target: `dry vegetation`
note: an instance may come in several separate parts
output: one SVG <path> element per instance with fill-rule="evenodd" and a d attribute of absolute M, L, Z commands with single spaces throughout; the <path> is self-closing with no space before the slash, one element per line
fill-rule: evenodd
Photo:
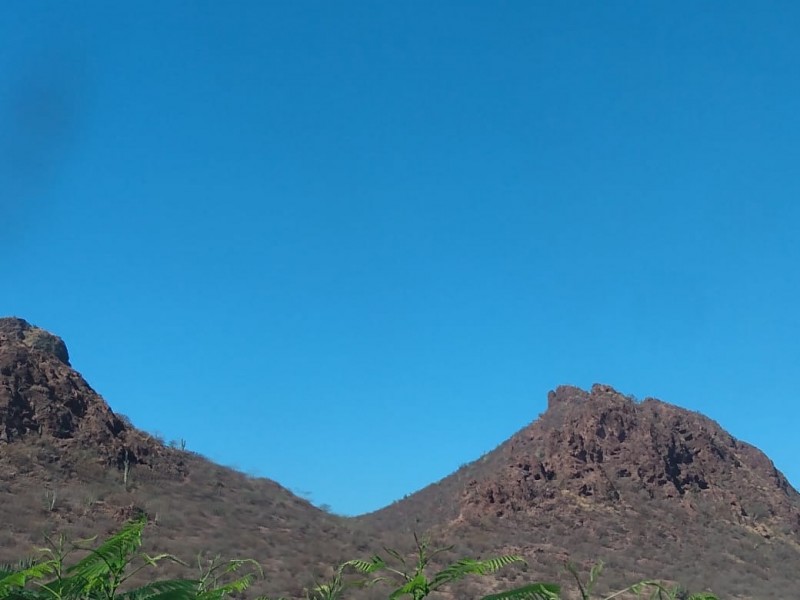
<path fill-rule="evenodd" d="M 795 574 L 800 570 L 800 497 L 763 453 L 733 438 L 707 418 L 654 400 L 638 403 L 602 385 L 589 392 L 564 387 L 551 394 L 548 412 L 499 447 L 440 482 L 372 514 L 346 519 L 318 509 L 271 480 L 245 476 L 138 430 L 114 412 L 70 366 L 65 346 L 58 338 L 13 318 L 0 320 L 0 538 L 0 562 L 12 562 L 34 551 L 48 534 L 63 533 L 72 539 L 109 535 L 134 515 L 145 514 L 151 520 L 144 549 L 171 553 L 191 563 L 197 555 L 256 558 L 268 576 L 253 586 L 252 593 L 301 597 L 304 589 L 333 575 L 333 566 L 355 557 L 368 558 L 388 547 L 413 551 L 413 532 L 430 534 L 435 544 L 455 546 L 442 560 L 510 554 L 525 557 L 528 568 L 498 572 L 496 579 L 458 582 L 451 590 L 454 597 L 466 598 L 532 581 L 566 582 L 564 563 L 573 561 L 583 573 L 600 560 L 608 566 L 596 589 L 603 593 L 649 577 L 679 582 L 698 591 L 708 588 L 725 598 L 782 599 L 796 596 Z M 371 590 L 361 597 L 381 599 L 381 591 Z"/>

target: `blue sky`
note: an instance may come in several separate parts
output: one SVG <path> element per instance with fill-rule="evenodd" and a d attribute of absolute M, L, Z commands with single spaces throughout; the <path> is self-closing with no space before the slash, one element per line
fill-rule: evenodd
<path fill-rule="evenodd" d="M 373 510 L 431 483 L 496 446 L 546 409 L 546 392 L 560 384 L 607 383 L 638 397 L 654 396 L 709 415 L 736 436 L 762 448 L 797 487 L 800 482 L 797 387 L 800 331 L 798 140 L 800 136 L 800 8 L 796 3 L 684 2 L 553 3 L 549 2 L 144 2 L 7 3 L 0 7 L 0 205 L 3 235 L 1 314 L 23 317 L 64 337 L 76 367 L 113 407 L 142 428 L 176 439 L 214 460 L 274 480 L 346 515 Z"/>

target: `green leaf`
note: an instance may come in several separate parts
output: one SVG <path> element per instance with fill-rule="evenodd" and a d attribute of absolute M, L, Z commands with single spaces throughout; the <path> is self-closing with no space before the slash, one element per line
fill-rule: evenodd
<path fill-rule="evenodd" d="M 391 556 L 400 562 L 403 566 L 403 567 L 407 568 L 407 564 L 406 560 L 397 550 L 389 548 L 384 547 L 384 550 Z"/>
<path fill-rule="evenodd" d="M 196 599 L 199 582 L 195 580 L 168 580 L 155 582 L 149 584 L 116 596 L 120 600 L 192 600 Z"/>
<path fill-rule="evenodd" d="M 220 600 L 226 595 L 234 593 L 240 593 L 244 591 L 250 586 L 253 576 L 250 574 L 247 575 L 228 583 L 214 587 L 210 589 L 203 591 L 197 595 L 197 600 Z"/>
<path fill-rule="evenodd" d="M 518 588 L 483 597 L 481 600 L 558 600 L 560 596 L 560 588 L 558 585 L 546 583 L 534 583 Z"/>
<path fill-rule="evenodd" d="M 386 564 L 382 558 L 376 555 L 371 560 L 355 559 L 344 562 L 339 569 L 340 573 L 347 567 L 351 567 L 357 571 L 367 574 L 377 571 L 384 568 Z"/>
<path fill-rule="evenodd" d="M 392 592 L 389 598 L 393 600 L 404 595 L 409 595 L 416 599 L 425 597 L 430 593 L 431 589 L 430 585 L 426 577 L 422 573 L 418 573 L 415 577 L 411 579 L 401 587 Z"/>
<path fill-rule="evenodd" d="M 8 590 L 15 587 L 24 587 L 29 580 L 38 579 L 53 572 L 53 564 L 49 561 L 32 565 L 26 568 L 19 570 L 14 570 L 6 569 L 0 570 L 0 598 Z"/>
<path fill-rule="evenodd" d="M 85 593 L 99 586 L 102 582 L 102 578 L 111 573 L 120 574 L 130 562 L 135 551 L 140 547 L 142 532 L 146 524 L 146 518 L 141 518 L 129 522 L 117 533 L 101 544 L 98 548 L 89 550 L 89 554 L 79 562 L 67 569 L 66 573 L 71 577 L 73 584 L 78 584 Z"/>
<path fill-rule="evenodd" d="M 472 574 L 483 575 L 495 572 L 508 565 L 515 563 L 526 563 L 522 557 L 514 555 L 505 555 L 485 560 L 463 559 L 450 565 L 435 575 L 432 580 L 431 585 L 431 589 L 437 589 L 444 585 L 460 579 L 467 575 Z"/>

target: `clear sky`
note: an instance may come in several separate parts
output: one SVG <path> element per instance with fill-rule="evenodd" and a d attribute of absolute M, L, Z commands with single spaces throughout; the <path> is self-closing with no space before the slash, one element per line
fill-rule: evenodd
<path fill-rule="evenodd" d="M 709 415 L 736 436 L 762 448 L 797 487 L 800 356 L 800 144 L 800 4 L 793 2 L 307 2 L 4 2 L 0 8 L 0 314 L 20 316 L 65 338 L 75 366 L 119 413 L 218 462 L 277 481 L 344 515 L 373 510 L 431 483 L 494 447 L 545 411 L 547 391 L 560 384 L 606 383 L 638 397 L 654 396 Z"/>

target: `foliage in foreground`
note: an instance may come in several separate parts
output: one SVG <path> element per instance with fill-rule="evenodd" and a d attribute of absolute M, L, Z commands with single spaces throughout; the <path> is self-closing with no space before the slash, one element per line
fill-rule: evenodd
<path fill-rule="evenodd" d="M 156 566 L 163 561 L 183 563 L 174 556 L 163 554 L 152 556 L 138 552 L 146 519 L 140 518 L 127 523 L 121 530 L 95 548 L 87 546 L 97 538 L 82 540 L 68 546 L 62 538 L 39 550 L 43 559 L 12 567 L 0 567 L 0 600 L 222 600 L 225 596 L 246 590 L 256 573 L 260 575 L 260 569 L 255 561 L 245 560 L 220 561 L 216 559 L 206 566 L 202 565 L 198 579 L 183 579 L 158 580 L 140 587 L 128 589 L 126 582 L 143 570 Z M 76 552 L 85 555 L 70 566 L 66 566 L 67 558 Z M 241 576 L 232 575 L 246 565 L 251 565 L 255 570 Z"/>
<path fill-rule="evenodd" d="M 257 576 L 264 576 L 257 562 L 248 559 L 224 561 L 217 558 L 205 565 L 199 560 L 199 577 L 183 579 L 162 579 L 137 587 L 131 587 L 131 579 L 142 571 L 165 561 L 187 565 L 172 555 L 162 554 L 152 556 L 139 552 L 146 519 L 140 518 L 127 523 L 120 531 L 94 548 L 89 546 L 96 538 L 66 544 L 63 537 L 40 550 L 40 559 L 0 568 L 0 600 L 222 600 L 227 596 L 240 597 Z M 465 577 L 490 575 L 508 566 L 525 562 L 521 556 L 507 555 L 481 560 L 466 558 L 456 561 L 429 576 L 428 571 L 434 558 L 451 547 L 430 550 L 428 540 L 416 537 L 416 561 L 412 565 L 396 550 L 385 548 L 392 563 L 377 555 L 368 560 L 355 559 L 344 562 L 336 569 L 331 580 L 306 591 L 307 600 L 339 600 L 348 589 L 391 583 L 388 600 L 407 598 L 420 600 Z M 603 597 L 593 595 L 593 589 L 603 565 L 594 566 L 585 582 L 573 565 L 566 567 L 575 580 L 582 600 L 611 600 L 624 596 L 655 600 L 718 600 L 711 594 L 689 594 L 679 588 L 669 589 L 656 580 L 645 580 Z M 479 600 L 558 600 L 562 598 L 560 585 L 538 582 L 483 597 Z M 67 567 L 67 559 L 77 552 L 82 556 Z"/>
<path fill-rule="evenodd" d="M 426 575 L 426 570 L 436 555 L 453 549 L 449 547 L 430 550 L 428 540 L 421 540 L 415 535 L 417 549 L 415 565 L 409 565 L 405 558 L 395 550 L 386 548 L 385 552 L 400 564 L 396 567 L 389 566 L 384 559 L 377 555 L 370 560 L 352 560 L 341 564 L 330 582 L 316 587 L 307 593 L 307 600 L 335 600 L 341 598 L 344 591 L 348 587 L 343 572 L 349 568 L 361 574 L 385 572 L 388 576 L 355 579 L 348 583 L 354 587 L 368 586 L 380 582 L 393 580 L 401 585 L 389 593 L 388 600 L 409 597 L 413 600 L 420 600 L 443 587 L 470 575 L 488 575 L 504 567 L 517 563 L 526 564 L 522 557 L 515 555 L 505 555 L 484 560 L 462 559 L 451 564 L 430 576 Z M 613 600 L 627 594 L 629 599 L 633 594 L 638 599 L 661 600 L 717 600 L 716 596 L 706 593 L 690 594 L 678 587 L 669 588 L 657 580 L 643 580 L 606 596 L 593 596 L 593 589 L 602 570 L 602 562 L 592 568 L 588 578 L 585 582 L 573 565 L 565 566 L 575 580 L 582 600 Z M 483 597 L 479 600 L 558 600 L 562 598 L 560 585 L 538 582 Z"/>

